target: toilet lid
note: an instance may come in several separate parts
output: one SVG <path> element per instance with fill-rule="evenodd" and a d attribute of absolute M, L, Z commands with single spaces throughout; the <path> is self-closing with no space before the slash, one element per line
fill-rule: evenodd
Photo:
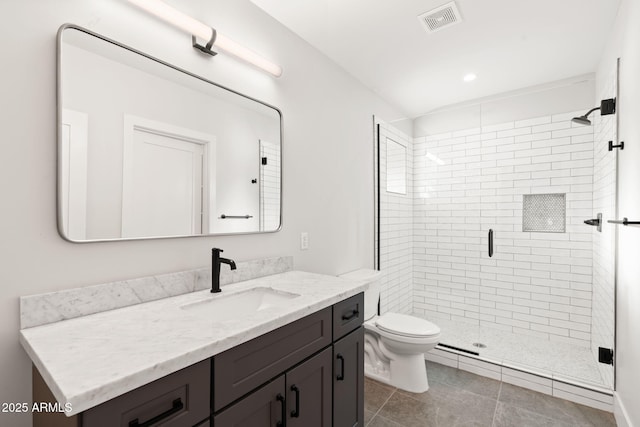
<path fill-rule="evenodd" d="M 408 337 L 424 337 L 436 335 L 440 333 L 440 328 L 427 320 L 408 315 L 393 313 L 386 313 L 378 318 L 375 323 L 378 328 L 387 332 Z"/>

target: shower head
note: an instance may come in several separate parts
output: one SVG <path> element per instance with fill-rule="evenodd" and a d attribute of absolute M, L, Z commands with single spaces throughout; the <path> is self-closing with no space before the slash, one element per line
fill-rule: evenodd
<path fill-rule="evenodd" d="M 585 116 L 581 116 L 572 118 L 572 122 L 577 124 L 590 126 L 592 124 L 590 120 L 587 117 L 587 115 L 583 115 Z"/>
<path fill-rule="evenodd" d="M 600 110 L 602 116 L 607 115 L 614 114 L 615 110 L 616 98 L 606 99 L 601 101 L 601 105 L 590 110 L 585 114 L 583 116 L 575 117 L 572 120 L 574 123 L 588 126 L 592 124 L 588 117 L 592 112 L 596 110 Z"/>

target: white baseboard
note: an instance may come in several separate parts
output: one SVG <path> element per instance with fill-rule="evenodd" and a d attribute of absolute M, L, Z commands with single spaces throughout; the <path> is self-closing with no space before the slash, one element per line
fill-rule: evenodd
<path fill-rule="evenodd" d="M 627 412 L 622 401 L 621 401 L 619 396 L 617 392 L 614 392 L 614 416 L 618 427 L 634 427 L 630 420 Z"/>

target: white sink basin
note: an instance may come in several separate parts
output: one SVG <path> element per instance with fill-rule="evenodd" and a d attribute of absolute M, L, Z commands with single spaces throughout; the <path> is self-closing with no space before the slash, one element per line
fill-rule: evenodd
<path fill-rule="evenodd" d="M 286 304 L 287 301 L 300 296 L 299 294 L 276 290 L 272 288 L 264 287 L 258 287 L 251 289 L 235 293 L 225 294 L 224 292 L 217 294 L 212 294 L 209 298 L 181 306 L 180 308 L 189 312 L 207 317 L 212 320 L 219 321 L 228 320 L 248 315 L 270 308 Z"/>

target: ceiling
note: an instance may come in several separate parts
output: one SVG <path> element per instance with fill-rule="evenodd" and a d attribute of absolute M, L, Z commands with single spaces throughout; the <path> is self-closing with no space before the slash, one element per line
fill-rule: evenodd
<path fill-rule="evenodd" d="M 255 4 L 310 43 L 383 98 L 412 118 L 445 106 L 594 72 L 614 22 L 620 0 L 455 0 L 463 19 L 462 23 L 428 34 L 418 19 L 417 15 L 449 2 L 442 0 L 250 0 Z M 467 73 L 476 73 L 477 79 L 469 84 L 462 81 Z"/>

